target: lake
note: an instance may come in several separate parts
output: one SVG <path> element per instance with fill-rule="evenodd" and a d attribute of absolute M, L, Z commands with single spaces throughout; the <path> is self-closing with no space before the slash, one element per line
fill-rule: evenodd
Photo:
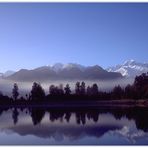
<path fill-rule="evenodd" d="M 148 108 L 144 107 L 106 107 L 74 108 L 66 108 L 32 107 L 28 108 L 18 107 L 17 108 L 11 107 L 0 107 L 0 144 L 15 145 L 13 144 L 26 145 L 81 145 L 148 145 Z"/>

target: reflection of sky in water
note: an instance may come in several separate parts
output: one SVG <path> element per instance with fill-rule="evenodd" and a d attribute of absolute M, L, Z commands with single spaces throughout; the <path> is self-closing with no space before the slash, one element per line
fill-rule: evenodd
<path fill-rule="evenodd" d="M 79 125 L 76 122 L 76 118 L 73 112 L 70 118 L 70 120 L 68 123 L 63 117 L 63 120 L 59 119 L 53 122 L 49 120 L 50 118 L 50 114 L 46 112 L 46 113 L 40 124 L 33 126 L 32 119 L 30 115 L 26 113 L 27 109 L 22 112 L 19 112 L 18 123 L 15 126 L 13 123 L 11 110 L 8 111 L 3 113 L 0 117 L 0 144 L 88 144 L 143 144 L 148 144 L 147 140 L 148 135 L 144 131 L 136 129 L 135 120 L 129 120 L 125 117 L 123 117 L 119 120 L 115 119 L 115 118 L 112 114 L 108 113 L 99 114 L 99 119 L 96 123 L 86 118 L 86 123 L 84 126 L 83 124 Z"/>
<path fill-rule="evenodd" d="M 142 130 L 138 130 L 134 127 L 132 127 L 124 126 L 123 128 L 119 130 L 111 131 L 110 130 L 109 135 L 120 139 L 125 139 L 123 140 L 130 144 L 147 144 L 148 142 L 147 143 L 148 137 L 148 133 L 143 132 Z"/>

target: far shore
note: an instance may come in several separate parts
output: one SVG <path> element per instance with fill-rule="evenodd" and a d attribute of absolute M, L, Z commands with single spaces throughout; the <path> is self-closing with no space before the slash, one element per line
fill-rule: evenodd
<path fill-rule="evenodd" d="M 36 102 L 25 103 L 21 103 L 17 102 L 9 104 L 0 104 L 0 107 L 9 107 L 11 108 L 16 107 L 20 108 L 18 107 L 41 107 L 58 108 L 81 108 L 79 107 L 85 108 L 89 107 L 93 108 L 93 107 L 97 108 L 98 106 L 98 108 L 103 107 L 148 107 L 148 100 L 131 100 L 125 99 L 127 100 L 106 100 L 92 101 L 86 100 L 88 101 L 83 100 L 85 101 L 56 101 L 56 102 L 54 101 L 50 102 L 50 101 L 45 103 L 41 102 L 35 103 Z"/>

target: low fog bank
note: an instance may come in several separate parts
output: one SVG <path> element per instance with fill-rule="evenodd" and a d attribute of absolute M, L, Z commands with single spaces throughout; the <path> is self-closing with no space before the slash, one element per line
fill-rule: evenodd
<path fill-rule="evenodd" d="M 86 88 L 89 84 L 91 86 L 92 84 L 97 83 L 98 86 L 100 91 L 107 91 L 107 92 L 113 89 L 114 86 L 121 85 L 119 86 L 124 87 L 128 84 L 132 84 L 134 82 L 134 78 L 123 78 L 125 79 L 109 80 L 102 80 L 104 81 L 99 80 L 95 81 L 97 80 L 92 81 L 88 80 L 67 80 L 61 81 L 63 80 L 57 81 L 53 81 L 41 82 L 37 82 L 41 84 L 44 89 L 47 95 L 48 92 L 49 94 L 49 86 L 53 84 L 57 86 L 60 86 L 58 85 L 63 84 L 63 88 L 67 83 L 69 84 L 72 91 L 73 93 L 74 91 L 76 82 L 79 81 L 81 82 L 84 81 L 86 85 Z M 20 96 L 24 96 L 30 92 L 32 88 L 33 82 L 18 82 L 9 80 L 1 79 L 0 80 L 0 91 L 5 95 L 11 96 L 12 92 L 13 84 L 16 83 L 18 84 Z"/>

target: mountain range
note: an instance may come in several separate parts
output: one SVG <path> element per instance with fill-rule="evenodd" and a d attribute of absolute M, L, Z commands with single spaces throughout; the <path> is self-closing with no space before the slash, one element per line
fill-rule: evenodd
<path fill-rule="evenodd" d="M 22 69 L 5 78 L 6 79 L 18 81 L 38 81 L 57 80 L 67 80 L 65 79 L 72 80 L 86 80 L 103 79 L 113 79 L 122 78 L 122 76 L 120 73 L 114 72 L 109 72 L 97 65 L 93 66 L 89 66 L 87 67 L 77 64 L 71 63 L 64 65 L 60 63 L 58 63 L 51 66 L 45 66 L 37 68 L 32 70 Z"/>
<path fill-rule="evenodd" d="M 16 72 L 12 71 L 8 71 L 4 73 L 0 73 L 0 76 L 5 79 L 13 80 L 18 81 L 36 81 L 56 80 L 64 80 L 66 79 L 71 80 L 75 79 L 76 80 L 90 80 L 99 79 L 103 80 L 116 79 L 126 77 L 130 77 L 134 78 L 137 75 L 139 75 L 143 73 L 148 72 L 148 63 L 143 63 L 137 62 L 133 60 L 129 60 L 127 61 L 126 61 L 122 64 L 107 68 L 108 69 L 103 69 L 103 68 L 97 65 L 91 66 L 84 66 L 79 64 L 71 63 L 66 64 L 58 63 L 57 63 L 53 65 L 39 67 L 31 70 L 26 69 L 22 69 Z"/>
<path fill-rule="evenodd" d="M 147 73 L 148 71 L 148 63 L 143 63 L 137 62 L 133 60 L 129 60 L 127 61 L 126 61 L 122 64 L 107 68 L 106 70 L 109 72 L 118 72 L 122 74 L 122 76 L 128 77 L 132 77 L 132 78 L 143 73 Z"/>

